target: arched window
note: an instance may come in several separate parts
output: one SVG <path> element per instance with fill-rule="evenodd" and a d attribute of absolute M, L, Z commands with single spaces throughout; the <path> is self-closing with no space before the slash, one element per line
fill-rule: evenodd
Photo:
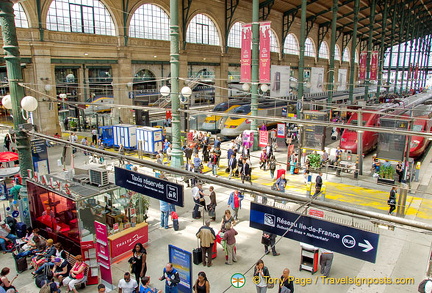
<path fill-rule="evenodd" d="M 219 36 L 218 31 L 214 23 L 210 18 L 205 15 L 201 14 L 197 14 L 191 21 L 188 26 L 187 31 L 186 41 L 190 43 L 204 44 L 211 45 L 220 45 L 220 40 Z"/>
<path fill-rule="evenodd" d="M 241 43 L 242 29 L 242 25 L 244 25 L 240 22 L 236 22 L 231 28 L 229 33 L 228 40 L 228 46 L 230 47 L 237 48 L 241 48 Z"/>
<path fill-rule="evenodd" d="M 335 50 L 334 55 L 335 53 L 334 60 L 340 61 L 341 60 L 341 56 L 339 46 L 337 45 L 335 45 Z"/>
<path fill-rule="evenodd" d="M 305 41 L 305 56 L 312 57 L 316 57 L 316 54 L 315 49 L 313 43 L 313 41 L 309 38 L 308 37 Z"/>
<path fill-rule="evenodd" d="M 325 59 L 329 59 L 329 49 L 327 43 L 324 41 L 323 41 L 320 46 L 319 51 L 319 58 Z"/>
<path fill-rule="evenodd" d="M 155 5 L 151 4 L 143 4 L 135 11 L 131 19 L 129 31 L 129 35 L 130 37 L 160 40 L 169 40 L 170 29 L 169 26 L 169 18 L 165 11 L 159 7 Z"/>
<path fill-rule="evenodd" d="M 13 7 L 15 15 L 15 23 L 16 27 L 23 28 L 28 28 L 28 22 L 27 17 L 23 9 L 21 4 L 17 3 L 13 5 Z"/>
<path fill-rule="evenodd" d="M 47 19 L 47 28 L 50 30 L 66 32 L 86 33 L 90 34 L 109 35 L 115 35 L 114 24 L 112 19 L 108 11 L 101 1 L 93 0 L 53 0 L 49 9 Z"/>
<path fill-rule="evenodd" d="M 284 42 L 284 54 L 300 55 L 299 54 L 299 45 L 297 40 L 294 34 L 288 34 Z"/>
<path fill-rule="evenodd" d="M 343 52 L 342 59 L 343 62 L 350 62 L 350 54 L 348 48 L 345 48 Z"/>
<path fill-rule="evenodd" d="M 145 92 L 149 90 L 154 90 L 157 88 L 157 84 L 155 76 L 153 72 L 147 69 L 143 69 L 141 70 L 135 74 L 133 81 L 133 89 L 136 91 L 141 91 Z"/>
<path fill-rule="evenodd" d="M 270 51 L 273 52 L 279 53 L 280 51 L 280 47 L 276 36 L 273 30 L 270 30 Z"/>

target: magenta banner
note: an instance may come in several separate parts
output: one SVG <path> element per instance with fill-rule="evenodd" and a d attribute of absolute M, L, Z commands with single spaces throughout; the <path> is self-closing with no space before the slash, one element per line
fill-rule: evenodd
<path fill-rule="evenodd" d="M 251 80 L 251 55 L 252 33 L 252 24 L 246 24 L 242 26 L 242 31 L 241 54 L 241 65 L 240 82 L 244 83 L 252 81 Z"/>
<path fill-rule="evenodd" d="M 271 42 L 270 38 L 271 30 L 271 22 L 260 22 L 260 38 L 259 45 L 260 43 L 259 64 L 259 83 L 265 83 L 270 84 L 270 63 L 271 59 L 270 44 Z"/>
<path fill-rule="evenodd" d="M 96 221 L 94 223 L 96 234 L 96 245 L 97 261 L 98 261 L 102 279 L 109 284 L 112 284 L 112 274 L 111 269 L 110 252 L 108 240 L 108 230 L 106 225 Z"/>
<path fill-rule="evenodd" d="M 360 53 L 359 68 L 359 80 L 365 80 L 366 76 L 366 72 L 367 56 L 367 51 L 366 53 L 365 51 Z"/>
<path fill-rule="evenodd" d="M 378 68 L 378 51 L 373 51 L 371 57 L 371 63 L 370 80 L 377 80 Z"/>

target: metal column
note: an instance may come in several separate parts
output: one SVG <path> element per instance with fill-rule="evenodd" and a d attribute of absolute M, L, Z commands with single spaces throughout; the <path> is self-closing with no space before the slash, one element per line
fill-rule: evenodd
<path fill-rule="evenodd" d="M 376 0 L 372 0 L 371 5 L 370 11 L 369 26 L 369 32 L 367 50 L 366 72 L 365 89 L 365 100 L 368 101 L 369 99 L 369 91 L 370 77 L 371 73 L 370 70 L 371 66 L 371 62 L 372 48 L 373 48 L 372 43 L 373 31 L 375 20 L 375 18 Z"/>
<path fill-rule="evenodd" d="M 181 143 L 180 139 L 181 135 L 181 125 L 179 109 L 180 104 L 179 99 L 179 38 L 178 9 L 178 0 L 170 0 L 170 48 L 171 84 L 171 96 L 170 94 L 172 109 L 172 142 L 173 146 L 171 166 L 177 168 L 181 168 L 183 165 L 183 153 L 181 149 Z"/>
<path fill-rule="evenodd" d="M 298 80 L 298 99 L 302 99 L 304 95 L 304 64 L 305 50 L 306 28 L 307 5 L 307 0 L 302 0 L 301 9 L 301 17 L 300 34 L 300 38 L 299 42 L 300 42 L 299 68 L 298 75 L 299 73 Z M 302 118 L 300 111 L 298 106 L 297 109 L 297 117 Z M 304 105 L 302 105 L 303 109 Z"/>
<path fill-rule="evenodd" d="M 379 98 L 381 90 L 381 85 L 383 84 L 382 77 L 383 70 L 384 66 L 385 50 L 386 50 L 385 45 L 385 31 L 383 31 L 381 35 L 380 46 L 379 60 L 378 75 L 378 84 L 376 94 L 376 98 Z M 387 1 L 383 1 L 384 5 L 384 9 L 381 28 L 382 26 L 382 28 L 386 27 L 388 14 L 388 5 Z"/>
<path fill-rule="evenodd" d="M 355 0 L 354 9 L 354 13 L 352 38 L 351 49 L 350 76 L 349 99 L 352 104 L 353 102 L 354 83 L 355 65 L 355 56 L 357 44 L 357 36 L 358 20 L 359 6 L 360 0 Z"/>
<path fill-rule="evenodd" d="M 0 25 L 2 29 L 3 47 L 6 54 L 4 58 L 6 64 L 9 87 L 12 105 L 12 110 L 14 126 L 14 130 L 16 137 L 16 141 L 20 164 L 20 173 L 22 178 L 26 178 L 28 176 L 27 169 L 33 170 L 32 159 L 29 140 L 26 132 L 20 130 L 19 126 L 27 122 L 22 118 L 20 102 L 24 95 L 24 89 L 18 83 L 23 81 L 22 76 L 20 56 L 15 24 L 14 17 L 13 3 L 9 1 L 0 1 Z"/>
<path fill-rule="evenodd" d="M 335 73 L 334 56 L 336 39 L 337 21 L 338 4 L 338 0 L 333 0 L 332 13 L 331 34 L 330 51 L 329 70 L 328 81 L 329 79 L 328 92 L 328 103 L 332 102 L 334 87 L 334 79 Z M 339 79 L 338 82 L 340 82 Z"/>
<path fill-rule="evenodd" d="M 251 115 L 254 116 L 258 115 L 258 94 L 259 72 L 259 11 L 259 0 L 253 0 L 252 21 L 252 57 L 251 64 L 252 62 L 251 83 Z M 253 131 L 257 131 L 257 123 L 256 119 L 252 119 L 250 129 Z M 258 150 L 258 140 L 257 135 L 254 135 L 254 141 L 253 150 Z"/>

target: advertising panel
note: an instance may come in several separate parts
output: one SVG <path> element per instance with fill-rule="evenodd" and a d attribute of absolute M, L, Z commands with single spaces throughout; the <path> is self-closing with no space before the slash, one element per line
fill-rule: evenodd
<path fill-rule="evenodd" d="M 148 243 L 148 225 L 144 225 L 144 226 L 137 230 L 132 233 L 126 233 L 120 237 L 115 238 L 110 240 L 111 247 L 111 254 L 114 258 L 128 252 L 132 251 L 133 247 L 138 243 Z"/>
<path fill-rule="evenodd" d="M 260 130 L 259 133 L 259 147 L 266 147 L 268 142 L 268 131 L 266 131 Z"/>
<path fill-rule="evenodd" d="M 371 55 L 371 64 L 370 71 L 371 69 L 370 76 L 370 80 L 377 80 L 378 68 L 378 51 L 373 51 Z"/>
<path fill-rule="evenodd" d="M 366 76 L 366 71 L 367 57 L 367 53 L 368 52 L 364 51 L 360 53 L 359 68 L 359 80 L 361 81 L 365 80 Z"/>
<path fill-rule="evenodd" d="M 290 66 L 271 65 L 271 75 L 270 96 L 273 97 L 285 97 L 289 96 L 290 90 Z"/>
<path fill-rule="evenodd" d="M 97 259 L 99 266 L 101 277 L 102 280 L 109 284 L 112 284 L 111 263 L 110 259 L 110 255 L 108 241 L 108 230 L 106 225 L 95 220 L 94 223 L 96 234 L 96 249 Z"/>
<path fill-rule="evenodd" d="M 310 82 L 311 86 L 310 89 L 310 93 L 316 93 L 323 92 L 324 88 L 324 68 L 320 67 L 312 67 L 311 70 L 311 77 Z"/>
<path fill-rule="evenodd" d="M 169 262 L 172 263 L 174 268 L 179 272 L 180 282 L 177 286 L 178 292 L 185 293 L 192 293 L 192 256 L 191 252 L 184 250 L 172 245 L 169 245 Z"/>
<path fill-rule="evenodd" d="M 337 91 L 342 91 L 347 90 L 347 69 L 339 69 L 338 72 L 338 81 L 337 79 L 338 84 Z"/>

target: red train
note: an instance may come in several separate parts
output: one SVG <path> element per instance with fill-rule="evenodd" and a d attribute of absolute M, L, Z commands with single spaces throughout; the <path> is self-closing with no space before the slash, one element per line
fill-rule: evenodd
<path fill-rule="evenodd" d="M 422 155 L 427 147 L 428 147 L 430 140 L 424 137 L 418 136 L 412 136 L 411 141 L 410 148 L 410 152 L 409 156 L 412 158 L 416 158 Z M 429 133 L 431 132 L 432 125 L 430 120 L 429 119 L 429 115 L 424 115 L 426 116 L 421 116 L 416 118 L 414 122 L 413 129 L 415 131 Z"/>

